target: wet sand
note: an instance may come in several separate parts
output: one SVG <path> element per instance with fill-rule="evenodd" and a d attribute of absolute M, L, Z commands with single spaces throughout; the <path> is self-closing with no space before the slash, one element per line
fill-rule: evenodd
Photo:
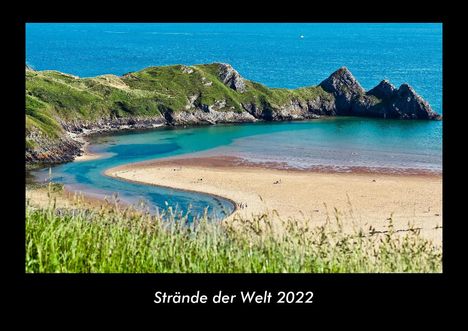
<path fill-rule="evenodd" d="M 83 142 L 82 150 L 83 152 L 82 154 L 76 157 L 75 156 L 75 161 L 87 161 L 97 159 L 103 157 L 103 154 L 99 154 L 90 152 L 89 150 L 89 146 L 90 144 L 88 140 L 82 137 L 80 138 L 74 138 L 79 141 Z"/>
<path fill-rule="evenodd" d="M 292 169 L 285 169 L 283 164 L 253 164 L 237 157 L 217 156 L 209 157 L 168 158 L 121 166 L 106 170 L 106 175 L 112 176 L 127 180 L 218 195 L 235 201 L 238 208 L 226 221 L 232 220 L 236 216 L 249 217 L 267 212 L 281 219 L 295 218 L 313 225 L 320 225 L 329 220 L 338 217 L 343 224 L 345 231 L 361 227 L 365 229 L 374 228 L 378 231 L 384 231 L 391 218 L 396 230 L 404 232 L 412 227 L 420 229 L 422 235 L 432 240 L 437 244 L 442 244 L 442 177 L 440 173 L 412 170 L 396 172 L 391 169 L 379 169 L 355 168 L 348 172 L 339 172 L 329 168 L 313 168 L 304 170 Z"/>

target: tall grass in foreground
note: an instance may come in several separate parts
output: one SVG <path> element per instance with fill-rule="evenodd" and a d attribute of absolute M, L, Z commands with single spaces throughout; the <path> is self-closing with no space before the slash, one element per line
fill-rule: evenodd
<path fill-rule="evenodd" d="M 105 208 L 100 211 L 79 210 L 62 212 L 53 207 L 36 209 L 26 204 L 26 272 L 65 273 L 147 273 L 196 272 L 219 273 L 244 272 L 248 273 L 271 272 L 442 272 L 442 250 L 420 236 L 417 231 L 410 231 L 404 234 L 395 233 L 390 225 L 388 233 L 375 235 L 360 231 L 350 234 L 342 233 L 339 222 L 309 229 L 297 221 L 286 222 L 283 231 L 275 231 L 271 218 L 267 215 L 245 219 L 238 218 L 228 224 L 216 223 L 204 220 L 190 225 L 185 224 L 183 219 L 169 222 L 147 215 L 139 215 L 129 211 L 113 211 Z"/>

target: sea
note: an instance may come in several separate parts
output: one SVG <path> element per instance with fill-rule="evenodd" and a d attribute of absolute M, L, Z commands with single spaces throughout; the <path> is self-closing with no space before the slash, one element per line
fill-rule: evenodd
<path fill-rule="evenodd" d="M 179 64 L 188 65 L 217 62 L 229 63 L 245 78 L 273 87 L 293 88 L 316 85 L 340 67 L 346 66 L 366 90 L 370 89 L 386 78 L 397 87 L 403 83 L 408 83 L 438 112 L 443 114 L 442 93 L 442 24 L 308 23 L 194 23 L 125 24 L 28 23 L 26 27 L 26 63 L 37 70 L 56 70 L 82 77 L 110 74 L 120 75 L 152 66 Z M 200 215 L 207 210 L 213 218 L 222 218 L 234 210 L 233 202 L 222 198 L 199 193 L 131 183 L 105 176 L 102 172 L 111 167 L 128 163 L 172 156 L 191 155 L 226 155 L 240 157 L 255 163 L 277 163 L 293 169 L 330 168 L 345 172 L 365 168 L 377 170 L 442 172 L 442 143 L 443 121 L 410 121 L 341 117 L 298 122 L 266 123 L 180 128 L 165 128 L 142 132 L 121 133 L 95 138 L 90 147 L 92 151 L 106 154 L 104 158 L 83 162 L 74 162 L 51 168 L 53 180 L 65 184 L 69 189 L 100 197 L 118 195 L 121 200 L 131 202 L 144 201 L 153 210 L 166 210 L 168 206 L 176 206 L 181 213 Z M 48 170 L 41 170 L 35 174 L 42 179 L 48 176 Z"/>

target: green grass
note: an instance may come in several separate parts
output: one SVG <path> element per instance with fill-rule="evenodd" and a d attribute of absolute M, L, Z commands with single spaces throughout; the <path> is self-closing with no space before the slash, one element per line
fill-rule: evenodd
<path fill-rule="evenodd" d="M 48 105 L 35 97 L 30 95 L 26 95 L 26 132 L 36 129 L 40 131 L 47 136 L 51 138 L 57 138 L 62 131 L 62 129 L 58 122 L 54 119 L 51 111 Z"/>
<path fill-rule="evenodd" d="M 284 221 L 284 231 L 277 232 L 269 215 L 262 215 L 248 219 L 237 218 L 230 224 L 213 223 L 204 219 L 188 226 L 183 219 L 163 222 L 158 218 L 147 215 L 136 214 L 129 209 L 120 211 L 105 209 L 94 211 L 80 209 L 61 213 L 51 204 L 50 208 L 37 209 L 26 204 L 26 255 L 25 268 L 27 273 L 238 273 L 280 273 L 284 272 L 305 273 L 404 272 L 442 272 L 442 250 L 425 239 L 415 230 L 403 234 L 394 232 L 390 222 L 386 234 L 373 234 L 363 231 L 346 234 L 342 231 L 339 221 L 310 229 L 295 220 Z"/>
<path fill-rule="evenodd" d="M 59 122 L 80 121 L 85 122 L 118 117 L 147 118 L 160 117 L 162 111 L 191 111 L 186 109 L 189 97 L 196 96 L 195 106 L 211 106 L 217 101 L 224 101 L 225 105 L 220 111 L 244 112 L 243 104 L 255 104 L 260 109 L 265 109 L 266 113 L 271 112 L 271 107 L 278 108 L 287 105 L 292 101 L 306 102 L 318 98 L 332 100 L 333 96 L 319 87 L 309 87 L 294 89 L 269 88 L 259 83 L 245 80 L 246 91 L 241 93 L 225 86 L 218 76 L 218 64 L 204 64 L 187 67 L 180 65 L 151 67 L 119 77 L 114 75 L 106 75 L 89 78 L 80 78 L 55 71 L 26 70 L 26 132 L 40 131 L 52 140 L 59 140 L 65 133 Z M 34 143 L 27 141 L 27 148 L 34 149 Z"/>

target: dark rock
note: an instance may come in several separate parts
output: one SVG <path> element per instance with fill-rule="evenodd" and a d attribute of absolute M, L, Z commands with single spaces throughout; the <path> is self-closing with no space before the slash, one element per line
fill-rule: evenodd
<path fill-rule="evenodd" d="M 173 113 L 174 113 L 172 109 L 166 108 L 162 113 L 167 123 L 167 124 L 171 124 L 173 121 Z"/>
<path fill-rule="evenodd" d="M 358 98 L 354 100 L 351 105 L 351 110 L 350 115 L 354 116 L 369 117 L 377 117 L 381 118 L 386 116 L 385 114 L 386 110 L 381 101 L 375 97 L 366 95 L 363 95 Z"/>
<path fill-rule="evenodd" d="M 380 99 L 385 99 L 383 100 L 389 99 L 395 96 L 396 90 L 396 88 L 387 80 L 383 80 L 376 86 L 372 89 L 367 92 L 366 94 L 368 95 L 372 95 Z"/>
<path fill-rule="evenodd" d="M 419 96 L 408 84 L 403 84 L 397 91 L 392 84 L 385 80 L 381 82 L 375 87 L 366 93 L 347 68 L 342 67 L 319 85 L 327 92 L 331 93 L 335 98 L 336 115 L 341 115 L 388 118 L 405 119 L 415 119 L 440 120 L 441 116 L 433 111 L 428 103 Z"/>
<path fill-rule="evenodd" d="M 265 98 L 260 98 L 260 99 L 258 103 L 254 103 L 242 104 L 242 107 L 251 115 L 256 118 L 264 120 L 269 121 L 275 120 L 278 114 L 278 109 L 274 108 L 274 106 L 269 103 Z"/>
<path fill-rule="evenodd" d="M 81 154 L 82 143 L 65 136 L 57 140 L 52 140 L 44 135 L 36 132 L 32 132 L 27 136 L 28 140 L 34 142 L 35 146 L 35 149 L 26 148 L 25 155 L 25 160 L 27 164 L 56 164 L 73 161 L 76 156 Z"/>
<path fill-rule="evenodd" d="M 334 72 L 326 79 L 319 84 L 326 92 L 333 94 L 335 98 L 336 110 L 336 115 L 349 115 L 351 111 L 353 102 L 365 93 L 365 91 L 346 67 L 342 67 Z"/>
<path fill-rule="evenodd" d="M 262 110 L 261 108 L 257 107 L 258 106 L 254 103 L 247 103 L 245 104 L 241 104 L 243 108 L 253 116 L 256 118 L 261 118 Z"/>
<path fill-rule="evenodd" d="M 396 97 L 392 100 L 391 106 L 389 107 L 393 117 L 404 119 L 421 119 L 440 120 L 441 116 L 432 110 L 429 104 L 418 95 L 414 90 L 414 89 L 407 84 L 402 84 L 396 93 Z"/>
<path fill-rule="evenodd" d="M 314 99 L 310 100 L 307 101 L 307 109 L 310 114 L 316 115 L 335 116 L 336 114 L 336 106 L 334 97 L 325 98 L 320 96 Z"/>
<path fill-rule="evenodd" d="M 353 106 L 353 115 L 359 116 L 376 117 L 399 119 L 413 119 L 436 120 L 440 120 L 441 116 L 433 111 L 428 103 L 424 100 L 407 84 L 401 85 L 399 89 L 395 89 L 393 85 L 386 81 L 382 81 L 380 84 L 371 90 L 362 98 L 356 101 Z"/>
<path fill-rule="evenodd" d="M 328 107 L 333 105 L 332 104 L 315 100 L 307 101 L 301 101 L 294 99 L 287 103 L 281 106 L 274 105 L 261 97 L 258 103 L 250 103 L 242 104 L 242 107 L 250 114 L 254 117 L 260 119 L 267 121 L 301 120 L 319 118 L 321 114 L 329 112 Z"/>

